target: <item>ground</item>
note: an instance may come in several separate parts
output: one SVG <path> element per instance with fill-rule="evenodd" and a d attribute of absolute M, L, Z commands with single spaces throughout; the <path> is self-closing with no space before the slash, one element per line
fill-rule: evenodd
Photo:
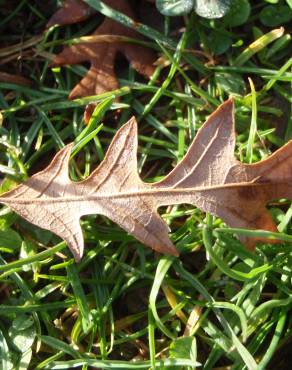
<path fill-rule="evenodd" d="M 77 265 L 65 243 L 56 236 L 27 222 L 6 207 L 0 208 L 0 344 L 0 361 L 3 369 L 85 369 L 90 368 L 149 369 L 188 369 L 196 367 L 206 369 L 289 369 L 291 362 L 291 310 L 292 306 L 291 267 L 291 200 L 276 200 L 268 206 L 284 241 L 277 245 L 259 244 L 254 252 L 247 250 L 239 241 L 238 234 L 231 230 L 220 220 L 187 205 L 161 208 L 159 212 L 169 225 L 171 239 L 180 253 L 180 257 L 171 257 L 153 252 L 106 218 L 94 215 L 84 217 L 81 222 L 85 241 L 85 255 Z M 182 159 L 198 129 L 218 105 L 230 97 L 234 98 L 237 139 L 235 155 L 241 162 L 250 163 L 262 160 L 290 140 L 292 133 L 291 84 L 292 80 L 291 37 L 292 1 L 258 1 L 236 0 L 234 10 L 221 19 L 211 20 L 203 18 L 193 12 L 180 17 L 164 17 L 155 9 L 155 4 L 144 1 L 131 1 L 140 25 L 144 24 L 144 41 L 157 57 L 156 70 L 151 81 L 134 71 L 121 54 L 114 65 L 120 86 L 113 92 L 107 92 L 91 98 L 83 97 L 70 101 L 67 96 L 88 69 L 88 64 L 59 67 L 49 66 L 53 55 L 61 51 L 66 41 L 92 33 L 102 20 L 100 13 L 78 24 L 46 29 L 46 24 L 57 8 L 57 1 L 2 1 L 0 5 L 1 22 L 0 113 L 0 159 L 1 193 L 11 189 L 45 167 L 61 147 L 70 142 L 80 143 L 80 134 L 86 137 L 71 164 L 70 174 L 73 181 L 85 179 L 102 159 L 117 129 L 135 114 L 138 121 L 139 143 L 138 171 L 145 182 L 153 182 L 161 179 Z M 97 104 L 95 115 L 87 126 L 83 120 L 84 108 L 89 102 Z"/>

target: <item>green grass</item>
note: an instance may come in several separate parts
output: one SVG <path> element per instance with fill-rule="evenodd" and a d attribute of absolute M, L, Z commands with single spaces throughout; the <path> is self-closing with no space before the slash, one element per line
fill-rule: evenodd
<path fill-rule="evenodd" d="M 0 369 L 6 369 L 187 369 L 288 369 L 291 363 L 292 257 L 291 201 L 279 199 L 268 206 L 278 225 L 280 234 L 258 231 L 227 228 L 220 219 L 214 218 L 191 206 L 170 207 L 159 210 L 171 229 L 171 239 L 181 253 L 179 258 L 159 255 L 146 248 L 106 218 L 89 216 L 81 220 L 86 245 L 85 254 L 80 264 L 75 263 L 65 243 L 55 236 L 28 223 L 3 206 L 0 211 Z M 134 114 L 139 122 L 139 171 L 145 182 L 162 179 L 184 155 L 197 131 L 209 114 L 230 95 L 235 99 L 237 140 L 235 156 L 245 163 L 252 163 L 265 158 L 292 137 L 292 70 L 290 25 L 286 23 L 269 26 L 261 11 L 270 4 L 265 1 L 251 2 L 251 13 L 244 23 L 231 27 L 226 20 L 209 21 L 193 14 L 177 19 L 180 23 L 162 17 L 160 32 L 142 21 L 137 30 L 147 37 L 146 41 L 165 61 L 165 67 L 159 65 L 152 80 L 146 82 L 130 68 L 122 70 L 117 66 L 121 88 L 102 95 L 67 101 L 69 91 L 85 72 L 84 65 L 50 69 L 48 55 L 57 51 L 66 39 L 75 40 L 92 32 L 100 20 L 99 16 L 79 25 L 50 29 L 37 39 L 54 9 L 41 6 L 39 1 L 23 0 L 9 13 L 1 1 L 0 43 L 10 49 L 0 49 L 0 57 L 8 59 L 0 68 L 10 73 L 20 73 L 33 81 L 32 88 L 0 82 L 0 119 L 0 155 L 1 193 L 10 189 L 44 167 L 64 144 L 74 141 L 70 171 L 71 178 L 77 181 L 86 178 L 102 159 L 116 130 Z M 282 239 L 281 245 L 259 244 L 254 254 L 248 250 L 237 239 L 242 234 Z M 87 0 L 90 4 L 107 16 L 132 26 L 132 22 L 96 0 Z M 99 103 L 88 126 L 83 123 L 83 108 L 91 101 Z M 291 1 L 280 0 L 276 6 L 291 6 Z M 25 42 L 23 47 L 11 47 L 20 42 Z M 203 51 L 203 56 L 191 50 Z"/>

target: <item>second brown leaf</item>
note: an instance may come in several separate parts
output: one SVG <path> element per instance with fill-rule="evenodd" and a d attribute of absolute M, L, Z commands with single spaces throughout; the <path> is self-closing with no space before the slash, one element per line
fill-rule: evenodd
<path fill-rule="evenodd" d="M 117 89 L 119 85 L 114 68 L 116 58 L 118 53 L 122 53 L 127 59 L 135 70 L 149 79 L 154 71 L 155 52 L 143 46 L 136 44 L 124 42 L 110 42 L 83 42 L 69 47 L 65 47 L 62 52 L 56 55 L 52 62 L 52 66 L 58 66 L 76 64 L 86 62 L 90 62 L 90 68 L 84 77 L 72 90 L 68 99 L 73 99 L 86 96 L 96 95 Z M 55 24 L 62 25 L 76 23 L 87 19 L 95 13 L 90 7 L 80 0 L 65 0 L 63 6 L 53 16 L 48 23 L 48 27 Z M 107 35 L 110 40 L 110 36 L 121 36 L 134 39 L 141 39 L 140 35 L 136 32 L 106 17 L 101 25 L 95 30 L 92 36 Z M 106 0 L 105 3 L 121 13 L 125 14 L 135 20 L 134 14 L 127 0 Z"/>

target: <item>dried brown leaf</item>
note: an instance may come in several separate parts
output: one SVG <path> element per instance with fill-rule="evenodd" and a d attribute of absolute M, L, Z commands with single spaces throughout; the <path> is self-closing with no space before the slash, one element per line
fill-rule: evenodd
<path fill-rule="evenodd" d="M 164 205 L 188 203 L 220 217 L 229 225 L 235 227 L 276 231 L 276 226 L 266 208 L 267 202 L 280 198 L 292 198 L 291 172 L 292 158 L 292 145 L 291 141 L 265 160 L 255 164 L 243 164 L 235 159 L 234 154 L 235 137 L 233 113 L 233 102 L 229 100 L 220 106 L 209 118 L 200 130 L 182 161 L 162 181 L 151 184 L 142 182 L 137 172 L 137 126 L 134 118 L 124 125 L 116 134 L 102 163 L 86 180 L 76 183 L 71 182 L 68 175 L 68 163 L 72 145 L 67 146 L 59 152 L 48 167 L 43 171 L 35 175 L 22 185 L 0 197 L 0 202 L 9 206 L 28 221 L 55 233 L 67 242 L 76 259 L 80 260 L 83 253 L 83 239 L 79 221 L 81 215 L 94 214 L 103 214 L 126 230 L 143 243 L 157 251 L 174 255 L 178 254 L 168 236 L 168 227 L 157 213 L 157 208 Z M 253 247 L 258 240 L 243 240 L 249 247 Z"/>
<path fill-rule="evenodd" d="M 73 46 L 64 48 L 62 52 L 53 59 L 52 64 L 56 66 L 75 64 L 89 61 L 91 65 L 90 69 L 80 83 L 74 87 L 69 96 L 70 100 L 79 97 L 97 95 L 109 91 L 117 89 L 119 86 L 114 67 L 115 60 L 118 52 L 123 53 L 135 70 L 149 79 L 154 71 L 155 54 L 149 49 L 143 46 L 126 42 L 110 42 L 98 42 L 92 43 L 82 42 Z M 81 1 L 75 0 L 66 0 L 64 5 L 51 19 L 48 24 L 49 25 L 56 23 L 60 25 L 74 23 L 88 18 L 92 13 L 91 8 Z M 93 34 L 93 36 L 103 35 L 125 37 L 135 39 L 141 39 L 140 35 L 136 32 L 106 17 L 102 23 Z M 134 19 L 135 18 L 132 10 L 126 0 L 106 0 L 105 3 Z"/>
<path fill-rule="evenodd" d="M 47 24 L 47 27 L 50 27 L 54 25 L 65 25 L 77 23 L 86 20 L 91 16 L 96 13 L 94 9 L 90 7 L 81 0 L 65 0 L 62 7 L 52 16 Z"/>

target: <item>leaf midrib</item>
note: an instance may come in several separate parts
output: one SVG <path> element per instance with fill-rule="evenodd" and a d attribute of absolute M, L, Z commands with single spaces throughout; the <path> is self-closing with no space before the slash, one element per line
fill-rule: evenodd
<path fill-rule="evenodd" d="M 172 195 L 176 195 L 189 193 L 214 191 L 223 189 L 225 190 L 243 187 L 250 188 L 257 188 L 269 185 L 275 186 L 286 185 L 288 184 L 282 181 L 280 182 L 273 182 L 273 184 L 266 182 L 257 183 L 255 182 L 250 182 L 232 183 L 217 185 L 196 187 L 184 188 L 173 188 L 169 187 L 165 188 L 154 188 L 154 187 L 147 189 L 113 193 L 108 193 L 89 195 L 71 196 L 66 196 L 60 195 L 60 197 L 33 198 L 21 199 L 12 197 L 10 198 L 0 197 L 0 203 L 16 203 L 20 204 L 33 203 L 50 203 L 55 202 L 61 203 L 72 202 L 89 201 L 107 198 L 115 198 L 115 199 L 128 197 L 145 196 L 155 196 L 163 194 Z"/>

